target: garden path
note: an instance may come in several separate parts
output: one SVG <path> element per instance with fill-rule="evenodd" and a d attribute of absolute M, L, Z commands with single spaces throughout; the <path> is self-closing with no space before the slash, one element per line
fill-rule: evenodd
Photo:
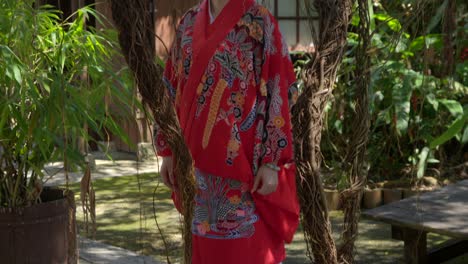
<path fill-rule="evenodd" d="M 120 152 L 111 153 L 113 160 L 111 160 L 101 152 L 93 152 L 92 154 L 94 158 L 96 166 L 92 173 L 91 172 L 93 180 L 97 179 L 147 173 L 159 172 L 159 168 L 161 163 L 156 160 L 151 160 L 142 162 L 138 162 L 135 154 Z M 49 163 L 44 170 L 47 176 L 45 178 L 45 185 L 50 186 L 56 186 L 65 185 L 66 179 L 63 162 L 56 162 L 54 163 Z M 82 170 L 77 172 L 69 172 L 68 175 L 70 184 L 75 183 L 80 181 L 83 175 Z"/>

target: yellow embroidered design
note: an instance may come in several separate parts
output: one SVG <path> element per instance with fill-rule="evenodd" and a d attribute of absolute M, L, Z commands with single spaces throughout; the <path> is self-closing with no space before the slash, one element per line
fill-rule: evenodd
<path fill-rule="evenodd" d="M 240 146 L 238 142 L 236 140 L 232 139 L 228 142 L 228 150 L 234 152 L 240 151 L 239 150 Z"/>
<path fill-rule="evenodd" d="M 236 205 L 240 204 L 242 200 L 241 199 L 238 195 L 236 195 L 229 198 L 229 199 L 231 203 Z"/>
<path fill-rule="evenodd" d="M 240 26 L 247 26 L 249 29 L 249 35 L 253 38 L 260 42 L 263 42 L 263 31 L 262 27 L 259 23 L 255 21 L 248 23 L 246 21 L 242 20 L 237 24 Z"/>
<path fill-rule="evenodd" d="M 237 93 L 236 93 L 235 97 L 235 101 L 238 106 L 243 107 L 245 103 L 245 98 L 243 94 L 239 92 Z"/>
<path fill-rule="evenodd" d="M 211 99 L 210 109 L 209 110 L 206 126 L 205 126 L 202 144 L 203 149 L 205 149 L 208 145 L 216 120 L 216 116 L 217 116 L 220 104 L 225 87 L 227 87 L 227 82 L 223 79 L 221 79 L 217 84 Z"/>
<path fill-rule="evenodd" d="M 197 94 L 198 96 L 201 95 L 203 88 L 203 83 L 200 83 L 197 89 Z"/>
<path fill-rule="evenodd" d="M 261 81 L 260 88 L 260 92 L 262 96 L 267 96 L 267 91 L 266 82 L 263 78 Z"/>
<path fill-rule="evenodd" d="M 203 221 L 201 225 L 203 229 L 205 232 L 209 232 L 211 231 L 210 224 L 209 225 L 208 221 Z"/>
<path fill-rule="evenodd" d="M 260 5 L 258 9 L 258 11 L 260 15 L 265 16 L 269 15 L 269 10 L 264 6 Z"/>
<path fill-rule="evenodd" d="M 202 92 L 207 78 L 206 75 L 204 75 L 201 82 L 200 83 L 197 89 L 197 95 L 201 95 Z"/>
<path fill-rule="evenodd" d="M 283 117 L 279 116 L 276 116 L 273 121 L 273 122 L 277 128 L 281 128 L 285 125 L 285 121 Z"/>

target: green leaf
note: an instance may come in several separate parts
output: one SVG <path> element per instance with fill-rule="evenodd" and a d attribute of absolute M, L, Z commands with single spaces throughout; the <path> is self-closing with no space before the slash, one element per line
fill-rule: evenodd
<path fill-rule="evenodd" d="M 439 49 L 442 47 L 442 35 L 440 34 L 429 34 L 427 35 L 418 37 L 411 42 L 409 46 L 409 50 L 414 51 L 412 52 L 419 51 L 432 47 L 436 47 L 434 48 Z"/>
<path fill-rule="evenodd" d="M 355 14 L 353 15 L 350 23 L 351 23 L 351 25 L 356 27 L 358 26 L 360 22 L 360 18 L 358 14 L 357 16 L 357 13 L 353 13 Z"/>
<path fill-rule="evenodd" d="M 393 19 L 387 22 L 388 25 L 393 31 L 398 32 L 402 29 L 402 27 L 400 23 L 397 19 Z"/>
<path fill-rule="evenodd" d="M 397 83 L 393 88 L 392 93 L 395 111 L 396 119 L 396 126 L 398 133 L 402 133 L 406 131 L 408 127 L 408 124 L 410 116 L 410 102 L 412 91 L 412 85 L 409 78 L 405 78 L 403 84 Z"/>
<path fill-rule="evenodd" d="M 18 84 L 21 84 L 22 82 L 22 78 L 21 71 L 18 65 L 12 65 L 14 76 L 14 77 Z"/>
<path fill-rule="evenodd" d="M 432 104 L 433 109 L 438 112 L 439 102 L 433 93 L 430 93 L 426 95 L 426 99 L 431 106 Z"/>
<path fill-rule="evenodd" d="M 0 207 L 6 205 L 19 206 L 32 203 L 25 195 L 31 191 L 28 181 L 43 178 L 41 170 L 46 162 L 60 160 L 65 154 L 72 165 L 81 163 L 83 159 L 77 144 L 73 144 L 78 138 L 89 139 L 88 130 L 85 125 L 92 130 L 104 131 L 103 124 L 112 128 L 107 130 L 129 142 L 128 137 L 115 121 L 128 118 L 133 108 L 133 82 L 118 70 L 113 62 L 120 59 L 116 42 L 91 29 L 85 27 L 84 18 L 98 14 L 91 9 L 78 11 L 74 17 L 62 22 L 59 11 L 53 6 L 34 8 L 32 0 L 22 1 L 6 0 L 0 3 L 0 73 L 0 106 L 0 142 L 3 147 L 15 146 L 2 158 L 4 164 L 15 164 L 17 179 L 21 193 L 5 195 L 11 187 L 0 177 Z M 102 103 L 107 96 L 124 109 L 116 115 L 108 113 L 108 105 Z M 83 80 L 84 73 L 92 81 Z M 0 163 L 0 173 L 4 169 Z"/>
<path fill-rule="evenodd" d="M 392 31 L 399 32 L 401 31 L 402 27 L 400 22 L 395 18 L 394 18 L 387 14 L 381 13 L 376 13 L 374 16 L 374 18 L 380 21 L 386 22 L 389 27 Z"/>
<path fill-rule="evenodd" d="M 410 47 L 409 47 L 411 51 L 418 51 L 423 49 L 425 45 L 425 36 L 421 36 L 415 39 L 410 43 Z"/>
<path fill-rule="evenodd" d="M 405 50 L 405 51 L 402 52 L 402 59 L 408 59 L 412 57 L 414 57 L 415 54 L 413 52 Z"/>
<path fill-rule="evenodd" d="M 464 132 L 461 140 L 461 143 L 464 144 L 468 143 L 468 126 L 465 126 Z"/>
<path fill-rule="evenodd" d="M 436 164 L 440 163 L 440 161 L 434 158 L 428 158 L 427 161 L 428 164 Z"/>
<path fill-rule="evenodd" d="M 448 109 L 452 116 L 457 117 L 464 114 L 463 113 L 464 111 L 462 105 L 457 101 L 455 100 L 443 99 L 438 101 L 441 103 Z"/>
<path fill-rule="evenodd" d="M 452 124 L 447 130 L 447 131 L 435 139 L 430 143 L 430 148 L 433 149 L 445 143 L 457 135 L 463 128 L 466 124 L 467 119 L 468 121 L 468 116 L 466 113 L 464 116 L 459 118 L 455 120 Z"/>
<path fill-rule="evenodd" d="M 430 151 L 431 150 L 427 147 L 424 147 L 421 152 L 418 156 L 417 174 L 417 178 L 420 179 L 423 177 L 426 169 L 427 163 L 427 159 L 429 155 Z"/>
<path fill-rule="evenodd" d="M 464 95 L 468 94 L 468 86 L 465 85 L 459 82 L 452 80 L 451 79 L 450 85 L 453 90 L 457 93 L 460 94 L 464 94 Z M 468 74 L 468 69 L 466 71 Z"/>
<path fill-rule="evenodd" d="M 165 63 L 162 59 L 157 56 L 156 57 L 156 62 L 160 67 L 164 69 L 165 67 Z"/>
<path fill-rule="evenodd" d="M 334 127 L 339 134 L 343 134 L 343 122 L 341 120 L 337 119 L 334 124 Z"/>

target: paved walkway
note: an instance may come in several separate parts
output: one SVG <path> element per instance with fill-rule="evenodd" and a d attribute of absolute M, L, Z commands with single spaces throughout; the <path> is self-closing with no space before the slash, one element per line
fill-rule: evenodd
<path fill-rule="evenodd" d="M 81 237 L 79 237 L 79 248 L 80 264 L 162 264 L 154 261 L 151 257 L 143 256 L 131 251 L 102 243 Z M 141 162 L 137 162 L 136 155 L 129 153 L 116 152 L 111 154 L 113 160 L 110 160 L 107 156 L 100 152 L 92 153 L 96 165 L 92 172 L 92 178 L 95 179 L 133 175 L 140 173 L 147 173 L 158 172 L 160 163 L 156 160 Z M 66 177 L 62 161 L 48 164 L 45 168 L 47 182 L 45 184 L 49 186 L 55 186 L 64 185 L 66 181 Z M 68 172 L 69 183 L 75 183 L 80 181 L 84 173 L 80 171 L 78 172 Z"/>
<path fill-rule="evenodd" d="M 159 172 L 160 162 L 156 160 L 137 162 L 135 154 L 118 152 L 111 154 L 113 159 L 111 160 L 105 155 L 99 152 L 95 152 L 91 154 L 94 157 L 96 165 L 92 172 L 92 178 L 95 179 L 114 177 L 146 173 Z M 62 162 L 56 162 L 54 163 L 50 163 L 44 168 L 47 176 L 43 179 L 47 179 L 45 185 L 52 186 L 64 185 L 66 181 L 66 177 L 63 164 Z M 75 183 L 80 181 L 84 173 L 80 171 L 78 172 L 68 172 L 69 183 Z"/>
<path fill-rule="evenodd" d="M 163 264 L 155 261 L 151 258 L 152 257 L 139 255 L 131 251 L 127 250 L 88 239 L 81 237 L 79 239 L 79 247 L 80 245 L 79 253 L 80 259 L 79 263 L 82 264 Z"/>

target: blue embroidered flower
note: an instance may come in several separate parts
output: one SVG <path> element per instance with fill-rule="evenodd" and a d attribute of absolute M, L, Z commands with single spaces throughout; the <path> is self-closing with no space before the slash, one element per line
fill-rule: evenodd
<path fill-rule="evenodd" d="M 208 76 L 210 77 L 207 77 L 206 82 L 206 84 L 211 86 L 214 82 L 214 78 L 212 76 Z"/>
<path fill-rule="evenodd" d="M 240 108 L 236 107 L 234 109 L 234 115 L 236 118 L 240 118 L 242 114 L 242 112 Z"/>
<path fill-rule="evenodd" d="M 283 148 L 285 148 L 288 144 L 287 140 L 283 138 L 279 140 L 278 141 L 278 147 Z"/>
<path fill-rule="evenodd" d="M 199 96 L 198 101 L 199 104 L 204 104 L 206 100 L 204 96 L 202 95 L 203 96 Z"/>
<path fill-rule="evenodd" d="M 189 75 L 191 63 L 191 61 L 190 57 L 189 57 L 185 59 L 183 63 L 184 69 L 186 75 Z"/>

